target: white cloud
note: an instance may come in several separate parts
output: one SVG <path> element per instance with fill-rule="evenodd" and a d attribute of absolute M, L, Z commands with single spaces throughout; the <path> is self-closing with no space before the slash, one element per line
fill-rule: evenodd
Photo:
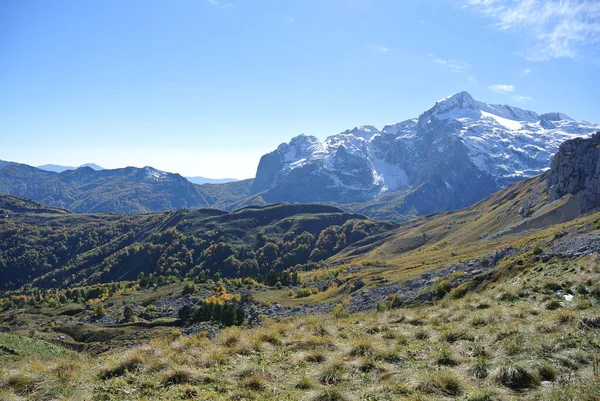
<path fill-rule="evenodd" d="M 524 76 L 526 76 L 530 74 L 533 71 L 529 68 L 525 68 L 521 71 L 521 75 Z"/>
<path fill-rule="evenodd" d="M 470 64 L 466 62 L 458 60 L 446 59 L 439 58 L 434 56 L 433 54 L 428 54 L 431 61 L 435 63 L 443 66 L 450 69 L 454 72 L 463 72 L 470 69 Z"/>
<path fill-rule="evenodd" d="M 287 22 L 291 23 L 295 22 L 295 19 L 291 17 L 286 17 L 284 20 Z"/>
<path fill-rule="evenodd" d="M 600 42 L 600 1 L 596 0 L 462 0 L 477 10 L 483 15 L 494 20 L 497 26 L 503 30 L 512 30 L 522 35 L 531 42 L 531 47 L 523 56 L 527 59 L 534 61 L 540 61 L 561 58 L 578 58 L 584 56 L 589 51 L 597 53 L 597 47 Z"/>
<path fill-rule="evenodd" d="M 233 3 L 221 1 L 219 0 L 204 0 L 208 3 L 214 6 L 221 7 L 233 7 L 234 5 Z"/>
<path fill-rule="evenodd" d="M 500 84 L 496 84 L 488 86 L 488 90 L 489 89 L 495 92 L 503 94 L 506 93 L 513 92 L 515 89 L 514 85 Z"/>
<path fill-rule="evenodd" d="M 519 95 L 516 95 L 512 97 L 513 100 L 517 102 L 526 102 L 535 100 L 532 97 Z"/>
<path fill-rule="evenodd" d="M 388 52 L 390 49 L 388 47 L 379 45 L 375 45 L 371 44 L 372 45 L 367 45 L 366 47 L 383 53 Z"/>

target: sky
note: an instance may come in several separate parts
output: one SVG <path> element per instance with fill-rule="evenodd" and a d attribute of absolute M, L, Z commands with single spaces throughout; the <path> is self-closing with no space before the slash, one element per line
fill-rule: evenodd
<path fill-rule="evenodd" d="M 362 124 L 382 126 L 418 116 L 440 99 L 466 89 L 475 99 L 491 103 L 509 104 L 539 112 L 560 111 L 576 119 L 600 123 L 600 2 L 596 0 L 253 0 L 114 0 L 92 1 L 66 0 L 0 0 L 0 159 L 38 165 L 50 163 L 75 166 L 92 161 L 106 168 L 147 165 L 188 176 L 253 178 L 261 156 L 302 132 L 323 138 Z"/>

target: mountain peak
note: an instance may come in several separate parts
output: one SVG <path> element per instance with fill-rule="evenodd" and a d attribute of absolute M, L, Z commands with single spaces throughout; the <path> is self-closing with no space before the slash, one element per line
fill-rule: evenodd
<path fill-rule="evenodd" d="M 448 112 L 452 110 L 460 109 L 473 110 L 479 110 L 477 103 L 473 97 L 466 91 L 462 91 L 447 97 L 437 102 L 435 106 L 437 113 L 444 113 Z"/>
<path fill-rule="evenodd" d="M 438 101 L 437 101 L 433 107 L 421 115 L 419 119 L 421 124 L 431 122 L 431 117 L 433 116 L 440 120 L 451 118 L 457 119 L 460 118 L 471 118 L 475 119 L 481 117 L 481 111 L 478 103 L 467 91 L 461 91 Z"/>
<path fill-rule="evenodd" d="M 461 91 L 446 97 L 436 102 L 436 104 L 445 103 L 461 103 L 459 104 L 466 103 L 475 103 L 475 99 L 471 96 L 469 92 L 465 91 Z"/>
<path fill-rule="evenodd" d="M 361 125 L 352 129 L 348 129 L 340 134 L 346 135 L 350 134 L 360 138 L 369 139 L 374 135 L 379 133 L 379 130 L 375 127 L 371 125 Z"/>

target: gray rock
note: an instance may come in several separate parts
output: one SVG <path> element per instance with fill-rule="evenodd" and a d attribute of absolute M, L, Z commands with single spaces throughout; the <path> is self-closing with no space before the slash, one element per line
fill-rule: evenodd
<path fill-rule="evenodd" d="M 564 142 L 553 159 L 548 179 L 548 190 L 551 202 L 567 195 L 583 191 L 581 210 L 582 214 L 600 206 L 600 131 L 588 139 L 578 138 Z"/>

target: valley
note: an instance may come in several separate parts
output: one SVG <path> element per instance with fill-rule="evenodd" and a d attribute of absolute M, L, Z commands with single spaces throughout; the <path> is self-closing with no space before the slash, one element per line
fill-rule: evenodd
<path fill-rule="evenodd" d="M 600 390 L 597 370 L 598 350 L 600 218 L 595 201 L 598 133 L 590 138 L 563 143 L 548 172 L 510 185 L 464 210 L 437 213 L 398 223 L 377 221 L 327 205 L 283 204 L 247 207 L 230 212 L 213 209 L 181 210 L 150 214 L 76 214 L 10 195 L 0 198 L 4 287 L 0 301 L 1 354 L 0 393 L 5 399 L 38 399 L 46 394 L 59 399 L 135 400 L 142 399 L 342 399 L 594 400 Z M 50 358 L 51 363 L 40 365 L 40 358 Z"/>

